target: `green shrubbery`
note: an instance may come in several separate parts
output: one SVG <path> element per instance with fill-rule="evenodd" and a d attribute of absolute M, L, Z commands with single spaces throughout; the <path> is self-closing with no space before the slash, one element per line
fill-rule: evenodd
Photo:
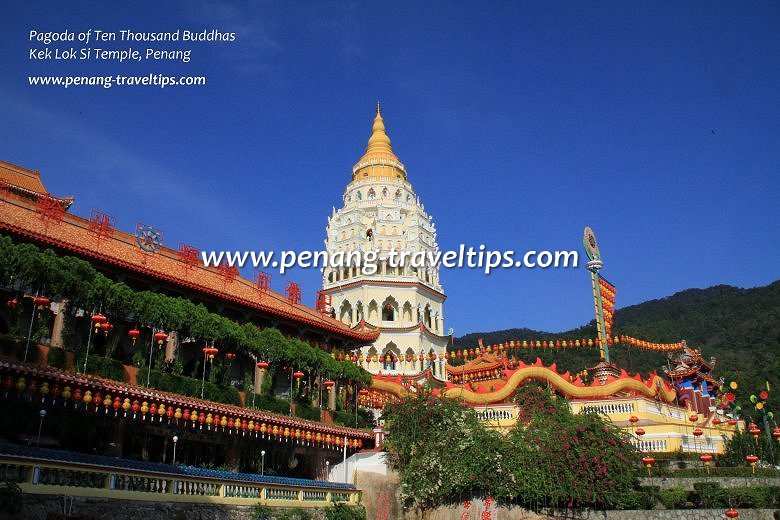
<path fill-rule="evenodd" d="M 53 367 L 62 369 L 66 368 L 66 354 L 64 349 L 59 347 L 50 347 L 47 357 L 47 364 Z"/>
<path fill-rule="evenodd" d="M 338 503 L 332 507 L 324 510 L 326 520 L 366 520 L 366 509 L 361 505 L 354 506 Z"/>
<path fill-rule="evenodd" d="M 639 471 L 636 452 L 621 432 L 596 415 L 572 415 L 565 400 L 554 398 L 547 389 L 535 384 L 527 384 L 518 391 L 517 398 L 522 407 L 517 426 L 506 436 L 486 428 L 478 419 L 474 410 L 450 399 L 419 395 L 385 407 L 385 417 L 388 434 L 385 445 L 388 464 L 399 473 L 402 497 L 407 506 L 427 509 L 476 496 L 490 496 L 501 502 L 515 502 L 532 509 L 551 507 L 566 509 L 584 507 L 611 508 L 634 508 L 642 505 L 643 497 L 637 492 Z"/>
<path fill-rule="evenodd" d="M 60 255 L 49 249 L 43 249 L 28 243 L 17 244 L 9 237 L 0 235 L 0 286 L 18 282 L 33 292 L 45 290 L 48 295 L 56 294 L 71 301 L 69 313 L 80 309 L 98 309 L 119 325 L 131 316 L 147 335 L 152 328 L 178 331 L 182 336 L 218 343 L 233 351 L 301 369 L 313 376 L 320 375 L 335 380 L 356 382 L 364 387 L 371 384 L 371 376 L 352 362 L 334 360 L 327 352 L 311 346 L 297 338 L 286 338 L 275 328 L 262 329 L 251 323 L 240 323 L 210 311 L 203 304 L 196 304 L 187 299 L 149 291 L 135 291 L 125 284 L 113 281 L 97 271 L 89 262 L 73 257 Z M 73 327 L 75 322 L 70 315 L 66 320 L 67 327 Z M 68 329 L 64 335 L 71 344 L 73 333 Z M 37 354 L 37 349 L 31 348 L 28 361 Z"/>
<path fill-rule="evenodd" d="M 192 397 L 200 398 L 202 381 L 192 378 L 165 373 L 155 370 L 151 370 L 150 381 L 150 387 L 159 390 L 175 393 Z M 237 390 L 231 386 L 222 386 L 206 381 L 203 387 L 204 393 L 204 399 L 211 401 L 239 406 L 242 404 Z M 139 371 L 139 379 L 143 379 L 144 384 L 146 375 Z"/>
<path fill-rule="evenodd" d="M 661 490 L 658 494 L 659 501 L 667 509 L 716 509 L 725 507 L 746 508 L 773 508 L 778 506 L 780 495 L 780 487 L 774 486 L 737 487 L 725 489 L 716 481 L 694 482 L 694 490 L 690 491 L 680 488 L 672 488 Z"/>
<path fill-rule="evenodd" d="M 366 510 L 362 505 L 354 506 L 339 503 L 331 507 L 320 509 L 312 509 L 294 508 L 290 509 L 278 508 L 275 509 L 265 505 L 259 504 L 254 507 L 254 519 L 259 520 L 309 520 L 313 518 L 313 511 L 321 512 L 326 520 L 366 520 Z"/>
<path fill-rule="evenodd" d="M 659 492 L 659 498 L 664 507 L 668 509 L 682 509 L 693 506 L 688 501 L 688 492 L 681 488 L 670 488 L 668 489 L 664 489 Z"/>
<path fill-rule="evenodd" d="M 20 339 L 10 334 L 7 334 L 0 336 L 0 352 L 7 356 L 14 357 L 21 361 L 24 357 L 26 343 L 26 339 Z M 39 351 L 36 344 L 31 341 L 30 346 L 28 350 L 27 357 L 28 362 L 33 362 L 37 361 L 39 355 Z"/>
<path fill-rule="evenodd" d="M 88 358 L 86 373 L 117 381 L 125 381 L 125 372 L 124 367 L 121 362 L 111 358 L 107 358 L 102 356 L 90 355 Z M 76 372 L 83 372 L 84 366 L 84 356 L 81 356 L 76 362 Z"/>

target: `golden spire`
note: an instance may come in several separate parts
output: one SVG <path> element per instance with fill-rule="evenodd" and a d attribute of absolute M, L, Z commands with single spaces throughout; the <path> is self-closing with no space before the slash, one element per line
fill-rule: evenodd
<path fill-rule="evenodd" d="M 377 152 L 393 154 L 390 138 L 387 136 L 383 119 L 382 120 L 380 105 L 377 101 L 377 110 L 373 125 L 371 138 L 370 136 L 366 150 L 366 154 Z"/>
<path fill-rule="evenodd" d="M 372 133 L 368 141 L 365 153 L 358 162 L 353 169 L 353 179 L 361 178 L 396 177 L 406 178 L 405 168 L 393 151 L 390 139 L 386 132 L 385 125 L 381 113 L 381 106 L 377 100 L 377 107 L 372 129 Z M 393 174 L 392 170 L 398 170 Z M 388 165 L 391 169 L 387 169 Z"/>

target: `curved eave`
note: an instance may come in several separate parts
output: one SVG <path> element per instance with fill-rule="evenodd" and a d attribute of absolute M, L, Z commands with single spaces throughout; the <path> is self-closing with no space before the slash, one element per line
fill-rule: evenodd
<path fill-rule="evenodd" d="M 362 327 L 370 327 L 378 332 L 403 333 L 412 332 L 416 330 L 421 332 L 431 338 L 441 340 L 449 340 L 451 336 L 445 336 L 439 335 L 432 331 L 421 322 L 417 324 L 403 327 L 379 326 L 370 325 L 366 322 Z M 355 327 L 361 327 L 360 323 Z M 354 326 L 352 330 L 355 330 Z"/>
<path fill-rule="evenodd" d="M 333 285 L 323 289 L 322 293 L 329 294 L 337 293 L 344 290 L 360 286 L 381 286 L 418 287 L 436 296 L 440 297 L 442 301 L 446 300 L 446 295 L 442 292 L 435 289 L 421 282 L 413 281 L 407 282 L 403 281 L 379 280 L 372 280 L 368 277 L 363 279 L 354 281 L 338 285 Z"/>

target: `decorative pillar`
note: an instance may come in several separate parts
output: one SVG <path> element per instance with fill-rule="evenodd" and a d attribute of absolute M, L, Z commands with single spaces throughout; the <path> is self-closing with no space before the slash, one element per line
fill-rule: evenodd
<path fill-rule="evenodd" d="M 254 395 L 260 395 L 262 386 L 267 373 L 267 369 L 263 369 L 259 367 L 255 366 L 254 379 Z"/>
<path fill-rule="evenodd" d="M 332 411 L 336 411 L 336 385 L 334 385 L 328 389 L 328 410 Z"/>
<path fill-rule="evenodd" d="M 64 326 L 64 317 L 68 307 L 68 299 L 63 299 L 56 307 L 56 311 L 51 335 L 50 346 L 63 348 L 62 333 Z"/>
<path fill-rule="evenodd" d="M 168 336 L 167 342 L 165 345 L 165 362 L 171 362 L 175 360 L 176 354 L 179 347 L 179 340 L 177 331 L 171 331 Z"/>

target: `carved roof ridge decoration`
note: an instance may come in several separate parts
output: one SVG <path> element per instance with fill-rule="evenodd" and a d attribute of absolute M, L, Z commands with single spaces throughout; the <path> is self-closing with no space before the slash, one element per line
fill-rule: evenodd
<path fill-rule="evenodd" d="M 123 383 L 93 375 L 73 373 L 49 366 L 43 368 L 27 363 L 2 360 L 0 364 L 0 372 L 6 374 L 11 373 L 79 387 L 85 390 L 107 392 L 116 397 L 122 396 L 132 399 L 145 399 L 180 408 L 189 408 L 206 413 L 216 412 L 222 415 L 228 414 L 243 419 L 265 421 L 283 426 L 304 427 L 314 430 L 365 439 L 372 439 L 373 435 L 371 431 L 333 425 L 287 416 L 220 403 L 130 384 Z"/>
<path fill-rule="evenodd" d="M 460 366 L 453 366 L 448 363 L 446 365 L 446 369 L 448 373 L 458 374 L 471 372 L 472 371 L 479 371 L 487 369 L 503 368 L 505 364 L 504 360 L 499 358 L 494 354 L 486 353 L 480 355 Z"/>
<path fill-rule="evenodd" d="M 271 290 L 259 293 L 251 281 L 239 276 L 227 287 L 217 267 L 199 267 L 185 276 L 178 252 L 162 245 L 155 254 L 146 254 L 139 252 L 134 235 L 118 230 L 113 231 L 111 238 L 103 240 L 98 247 L 89 232 L 89 220 L 68 213 L 64 214 L 61 225 L 55 226 L 46 226 L 38 219 L 32 202 L 18 197 L 11 197 L 0 191 L 0 198 L 6 203 L 0 204 L 0 229 L 19 235 L 50 246 L 55 246 L 82 256 L 124 268 L 255 310 L 267 313 L 343 337 L 360 341 L 372 341 L 380 334 L 376 331 L 358 331 L 350 329 L 348 325 L 304 305 L 290 302 L 286 297 Z"/>

